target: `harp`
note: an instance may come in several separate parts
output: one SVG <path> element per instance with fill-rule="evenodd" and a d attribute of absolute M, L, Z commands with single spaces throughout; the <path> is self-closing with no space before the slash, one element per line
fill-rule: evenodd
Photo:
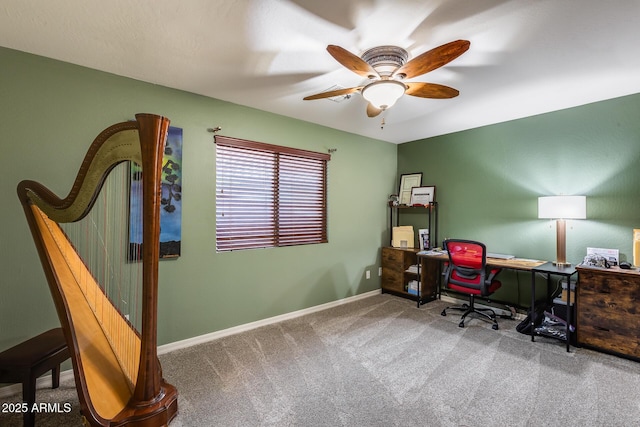
<path fill-rule="evenodd" d="M 43 185 L 33 181 L 21 181 L 17 189 L 71 353 L 76 385 L 85 423 L 100 426 L 166 426 L 177 413 L 177 389 L 164 381 L 157 353 L 157 305 L 162 162 L 169 123 L 169 119 L 149 114 L 136 114 L 136 120 L 112 125 L 99 134 L 89 148 L 68 196 L 61 200 Z M 132 176 L 131 161 L 143 170 Z M 139 241 L 131 242 L 131 235 L 140 236 Z"/>

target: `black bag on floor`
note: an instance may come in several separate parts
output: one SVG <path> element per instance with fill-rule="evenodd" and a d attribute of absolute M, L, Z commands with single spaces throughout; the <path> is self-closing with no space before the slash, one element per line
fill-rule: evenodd
<path fill-rule="evenodd" d="M 532 313 L 530 309 L 527 315 L 524 320 L 519 323 L 516 327 L 517 331 L 524 334 L 530 335 L 531 332 Z M 535 312 L 533 315 L 534 328 L 540 325 L 544 319 L 545 304 L 536 304 L 535 308 Z"/>

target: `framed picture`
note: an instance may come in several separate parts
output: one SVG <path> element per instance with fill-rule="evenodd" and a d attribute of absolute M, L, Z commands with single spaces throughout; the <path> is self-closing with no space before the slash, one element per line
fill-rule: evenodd
<path fill-rule="evenodd" d="M 400 179 L 400 183 L 398 195 L 398 203 L 401 205 L 409 205 L 411 201 L 411 196 L 412 188 L 421 186 L 422 173 L 413 173 L 411 174 L 402 174 Z"/>
<path fill-rule="evenodd" d="M 420 250 L 427 250 L 430 248 L 429 239 L 429 229 L 419 229 L 419 246 Z"/>
<path fill-rule="evenodd" d="M 421 186 L 419 187 L 413 187 L 411 190 L 410 205 L 427 205 L 430 203 L 435 201 L 435 194 L 436 186 Z"/>
<path fill-rule="evenodd" d="M 182 200 L 182 160 L 183 132 L 182 128 L 169 126 L 162 164 L 161 189 L 162 193 L 160 211 L 160 259 L 166 259 L 178 258 L 181 253 L 181 222 Z M 142 217 L 141 180 L 142 170 L 140 166 L 131 161 L 130 180 L 129 210 L 129 261 L 136 261 L 140 259 L 142 240 L 142 231 L 139 223 Z"/>

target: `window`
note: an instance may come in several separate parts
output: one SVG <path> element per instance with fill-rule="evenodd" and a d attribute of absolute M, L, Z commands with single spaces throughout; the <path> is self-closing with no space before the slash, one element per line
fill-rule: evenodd
<path fill-rule="evenodd" d="M 331 156 L 325 154 L 220 136 L 216 136 L 216 251 L 227 251 L 243 249 L 322 243 L 327 243 L 327 205 L 326 201 L 327 163 Z"/>

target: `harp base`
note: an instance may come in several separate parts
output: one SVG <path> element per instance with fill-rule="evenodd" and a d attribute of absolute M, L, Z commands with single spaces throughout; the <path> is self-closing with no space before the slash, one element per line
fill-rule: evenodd
<path fill-rule="evenodd" d="M 150 402 L 131 402 L 118 416 L 111 420 L 101 420 L 83 415 L 83 425 L 88 426 L 133 427 L 150 427 L 167 426 L 177 414 L 178 408 L 178 396 L 177 389 L 172 385 L 163 380 L 158 398 Z"/>

